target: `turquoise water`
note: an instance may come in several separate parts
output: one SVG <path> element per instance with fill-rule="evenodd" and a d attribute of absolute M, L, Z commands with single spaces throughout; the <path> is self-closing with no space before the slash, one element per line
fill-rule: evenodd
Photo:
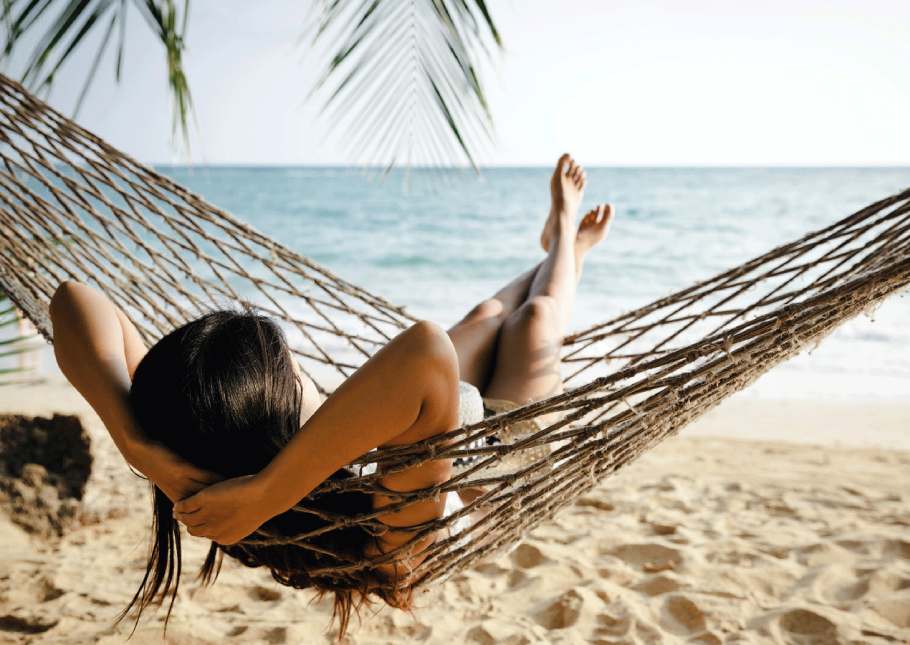
<path fill-rule="evenodd" d="M 549 168 L 486 169 L 479 178 L 472 173 L 444 174 L 434 171 L 397 172 L 386 178 L 349 168 L 275 167 L 167 167 L 158 170 L 268 235 L 327 266 L 338 275 L 410 309 L 413 315 L 450 325 L 476 303 L 540 260 L 539 233 L 548 209 Z M 910 168 L 713 168 L 589 168 L 583 211 L 601 201 L 611 201 L 617 213 L 608 239 L 588 256 L 571 328 L 581 329 L 735 265 L 855 211 L 869 203 L 910 186 Z M 877 311 L 874 322 L 862 317 L 842 327 L 810 356 L 804 354 L 751 387 L 749 396 L 821 396 L 902 397 L 910 388 L 910 298 L 894 297 Z"/>
<path fill-rule="evenodd" d="M 548 168 L 486 169 L 479 178 L 469 172 L 451 175 L 430 171 L 395 173 L 385 179 L 350 168 L 307 168 L 163 167 L 161 171 L 292 248 L 324 264 L 341 276 L 410 309 L 414 315 L 450 325 L 476 302 L 543 257 L 537 240 L 548 208 Z M 910 186 L 909 168 L 721 168 L 590 168 L 583 210 L 601 201 L 611 201 L 618 212 L 609 239 L 590 254 L 579 293 L 573 327 L 579 329 L 718 272 L 855 211 L 869 203 Z M 801 357 L 774 376 L 763 379 L 756 391 L 780 395 L 903 395 L 910 384 L 910 299 L 897 297 L 879 309 L 874 323 L 864 317 L 846 325 L 810 357 Z M 807 372 L 818 378 L 802 379 Z"/>

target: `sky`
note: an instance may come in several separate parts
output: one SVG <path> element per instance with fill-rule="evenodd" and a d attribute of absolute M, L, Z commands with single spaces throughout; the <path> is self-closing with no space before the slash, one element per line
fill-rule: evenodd
<path fill-rule="evenodd" d="M 479 159 L 483 165 L 548 165 L 565 150 L 587 165 L 910 165 L 910 3 L 906 0 L 577 0 L 489 0 L 506 47 L 487 64 L 485 78 L 496 128 L 495 140 Z M 193 1 L 185 62 L 197 118 L 189 154 L 174 144 L 163 51 L 136 13 L 128 25 L 123 80 L 115 84 L 110 56 L 77 120 L 124 151 L 148 163 L 187 162 L 213 164 L 343 164 L 350 161 L 341 131 L 326 135 L 325 116 L 307 95 L 324 62 L 303 37 L 314 3 L 286 0 L 253 3 L 240 0 L 197 0 Z M 50 102 L 64 113 L 71 113 L 95 50 L 90 41 L 59 74 Z M 22 56 L 7 63 L 5 73 L 17 73 Z"/>

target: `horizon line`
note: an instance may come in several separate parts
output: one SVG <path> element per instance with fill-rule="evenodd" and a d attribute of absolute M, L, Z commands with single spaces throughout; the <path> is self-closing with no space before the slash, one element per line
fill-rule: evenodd
<path fill-rule="evenodd" d="M 910 169 L 910 161 L 901 163 L 775 163 L 769 164 L 743 163 L 693 164 L 684 163 L 624 164 L 583 164 L 586 169 L 784 169 Z M 143 162 L 153 167 L 220 168 L 269 169 L 278 168 L 347 169 L 353 168 L 386 172 L 387 166 L 383 164 L 270 162 L 265 163 L 251 162 L 152 162 Z M 392 172 L 406 170 L 423 170 L 475 172 L 479 170 L 516 169 L 550 169 L 554 164 L 488 164 L 478 166 L 476 170 L 472 166 L 452 165 L 416 165 L 396 166 L 388 171 Z"/>

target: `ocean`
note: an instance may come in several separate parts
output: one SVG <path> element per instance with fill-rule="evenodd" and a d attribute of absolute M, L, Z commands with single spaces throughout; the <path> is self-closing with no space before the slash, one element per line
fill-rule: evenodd
<path fill-rule="evenodd" d="M 480 300 L 543 257 L 538 236 L 549 207 L 548 184 L 551 168 L 489 168 L 478 176 L 469 171 L 398 170 L 387 176 L 352 168 L 164 166 L 160 171 L 289 247 L 327 266 L 336 274 L 409 309 L 413 315 L 450 325 Z M 600 201 L 611 201 L 617 213 L 608 239 L 589 255 L 570 328 L 581 329 L 730 267 L 853 212 L 871 202 L 910 186 L 910 168 L 610 168 L 589 168 L 582 213 Z M 748 396 L 773 397 L 903 397 L 910 391 L 910 298 L 895 296 L 876 311 L 873 319 L 863 316 L 842 327 L 814 352 L 801 356 L 758 381 Z"/>

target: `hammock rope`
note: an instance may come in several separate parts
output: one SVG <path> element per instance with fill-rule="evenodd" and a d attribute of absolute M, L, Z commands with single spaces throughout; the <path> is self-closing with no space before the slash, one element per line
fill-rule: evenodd
<path fill-rule="evenodd" d="M 333 515 L 301 503 L 295 510 L 320 516 L 327 527 L 289 538 L 258 531 L 247 544 L 292 544 L 321 553 L 324 566 L 308 573 L 351 581 L 377 564 L 403 558 L 419 539 L 470 514 L 476 519 L 466 528 L 431 544 L 428 557 L 399 584 L 419 586 L 444 578 L 505 547 L 625 465 L 779 363 L 820 341 L 836 327 L 910 284 L 910 194 L 910 189 L 875 203 L 835 223 L 706 280 L 565 338 L 563 357 L 566 391 L 412 445 L 371 451 L 351 465 L 381 464 L 387 474 L 436 458 L 476 458 L 444 484 L 419 491 L 397 492 L 380 488 L 376 472 L 321 485 L 310 498 L 332 491 L 380 492 L 396 501 L 382 513 L 425 499 L 470 487 L 485 486 L 487 491 L 455 514 L 403 530 L 418 531 L 408 543 L 385 555 L 353 562 L 311 542 L 317 534 L 357 525 L 375 533 L 393 530 L 378 521 L 379 511 L 351 516 Z M 394 335 L 416 320 L 403 309 L 338 277 L 330 271 L 270 239 L 163 176 L 123 154 L 34 97 L 15 82 L 0 75 L 0 287 L 51 342 L 47 303 L 60 281 L 73 279 L 96 285 L 129 315 L 149 344 L 176 326 L 217 307 L 251 306 L 281 322 L 302 369 L 324 395 Z M 540 429 L 506 443 L 477 442 L 527 419 L 536 421 Z"/>

